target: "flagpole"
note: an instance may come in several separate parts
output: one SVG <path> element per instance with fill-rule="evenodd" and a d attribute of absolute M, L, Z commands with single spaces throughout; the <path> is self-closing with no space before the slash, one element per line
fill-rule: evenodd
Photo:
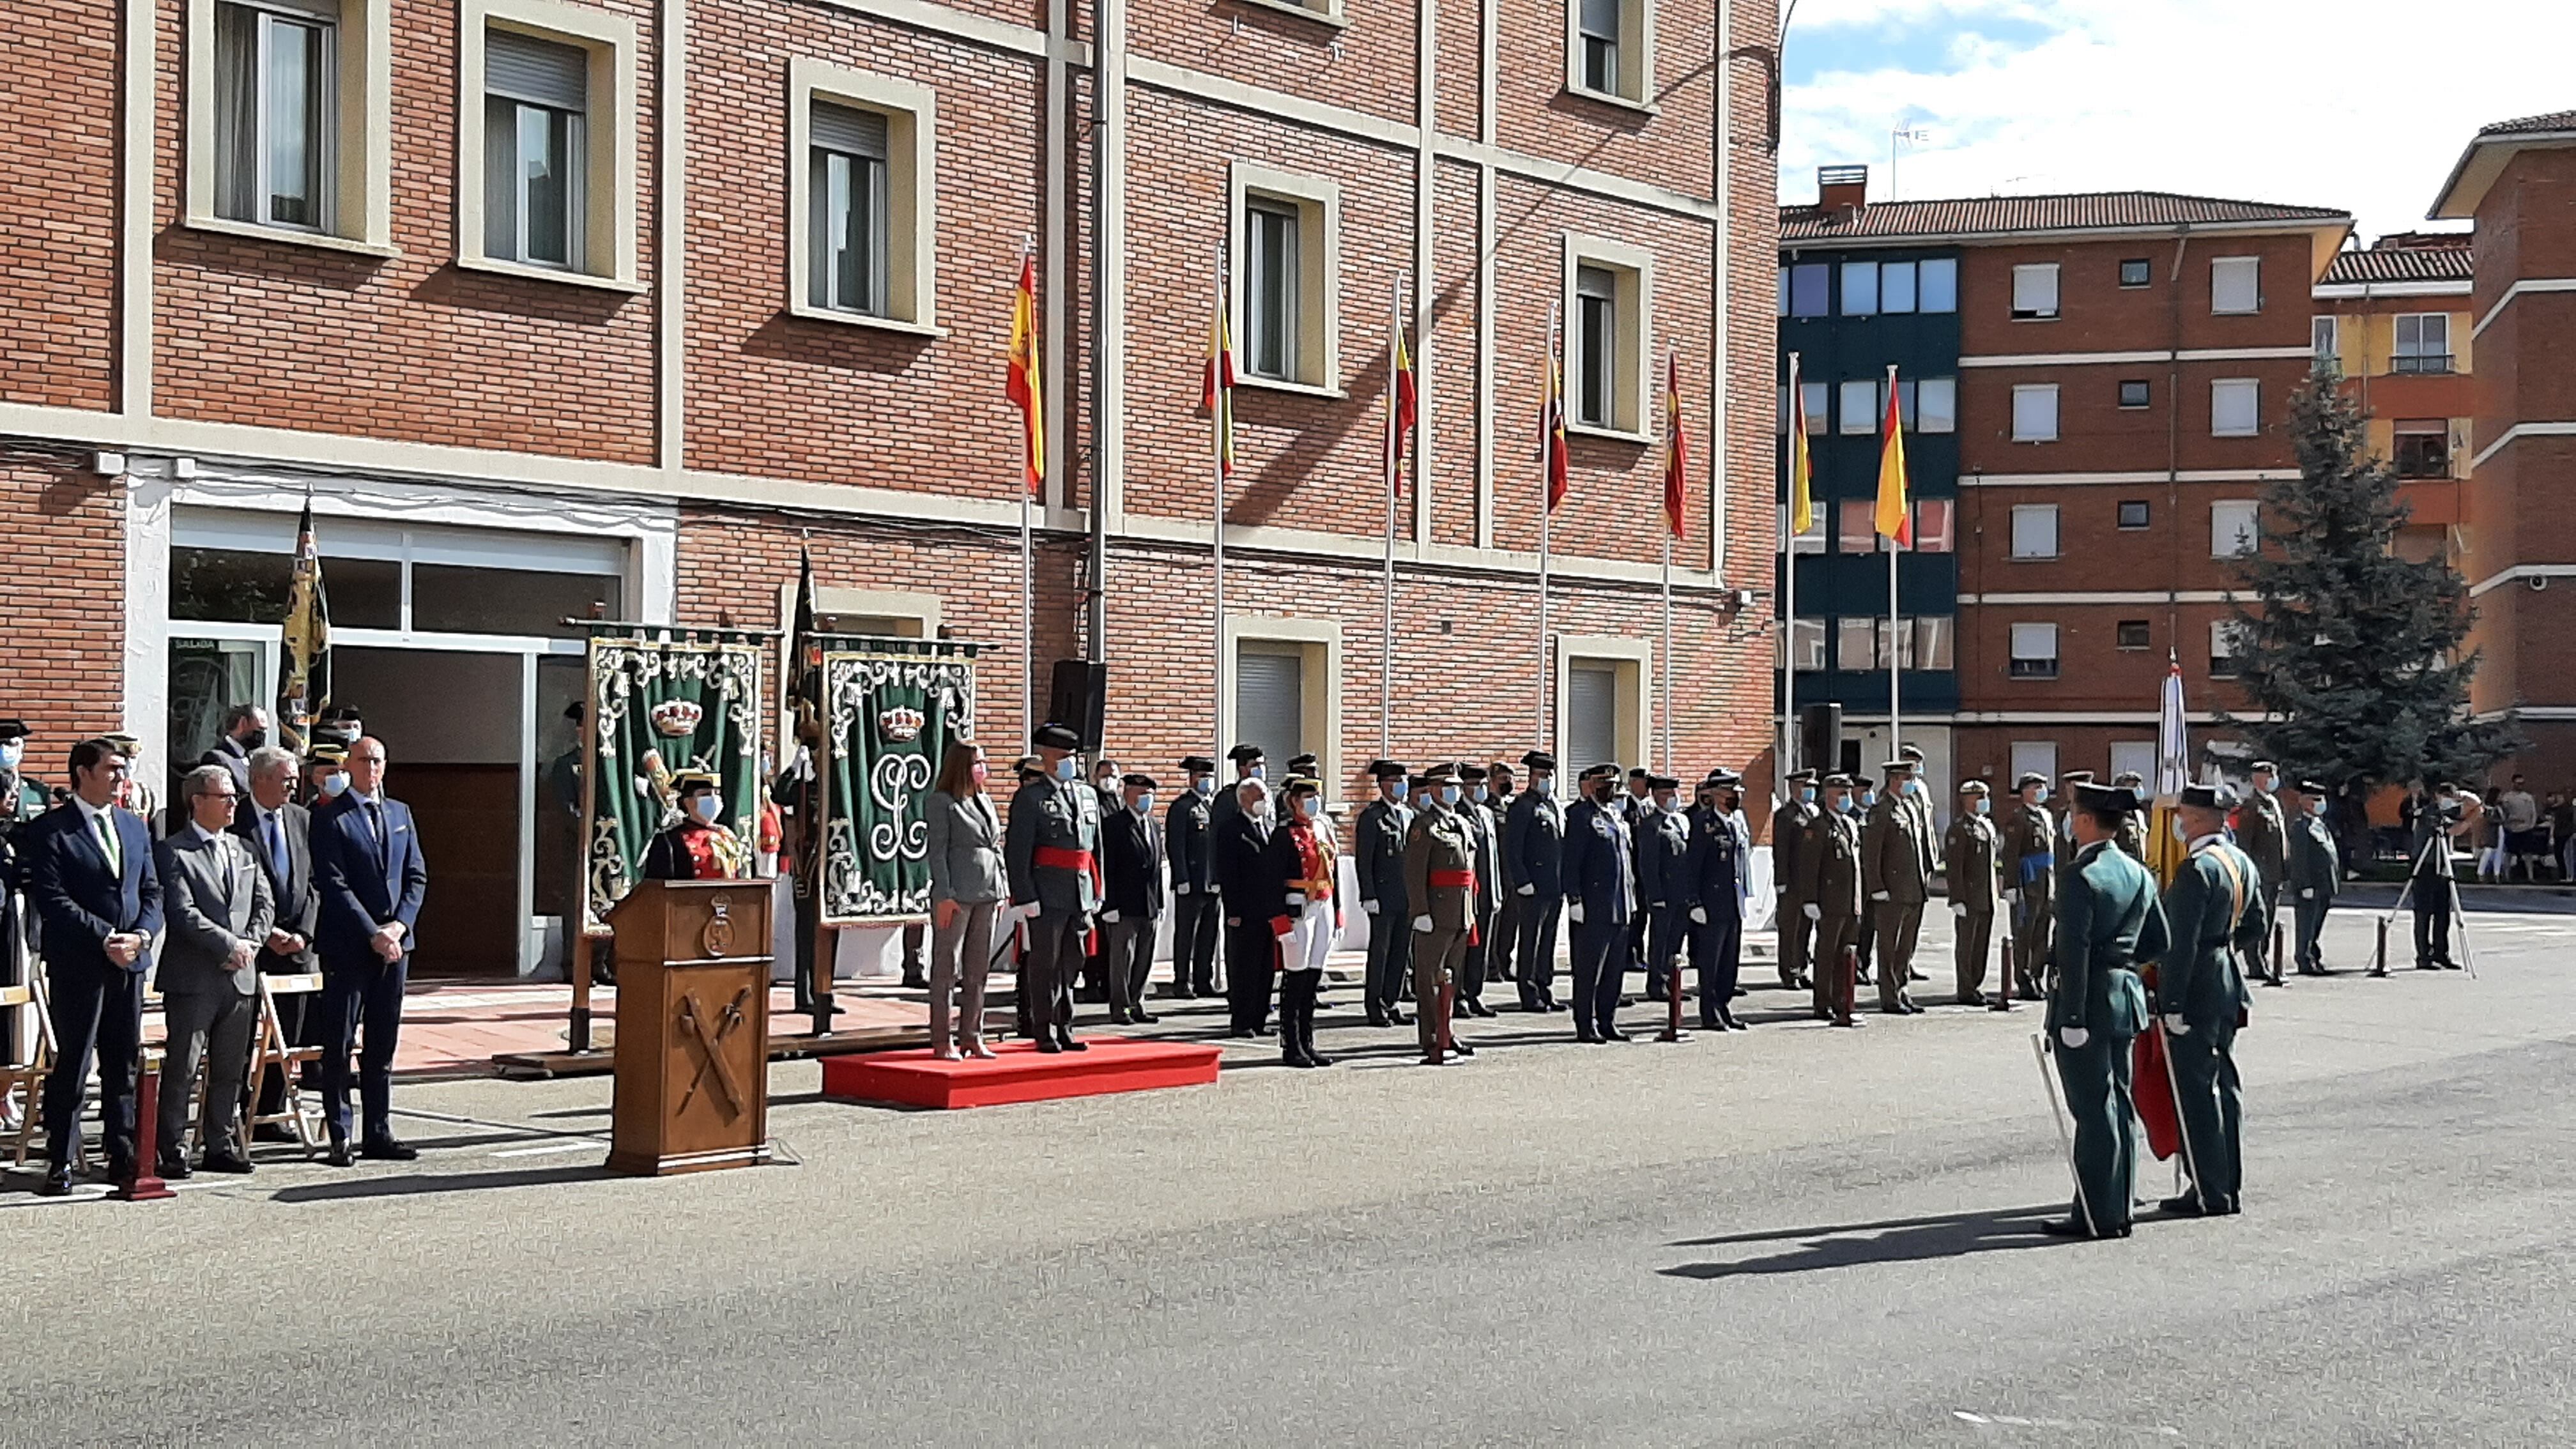
<path fill-rule="evenodd" d="M 1537 736 L 1535 749 L 1548 751 L 1547 679 L 1549 656 L 1549 572 L 1552 520 L 1550 465 L 1555 416 L 1551 411 L 1546 418 L 1547 431 L 1543 433 L 1538 474 L 1541 509 L 1541 528 L 1538 580 L 1538 641 L 1536 691 Z M 1551 372 L 1546 384 L 1549 409 L 1561 405 L 1555 392 L 1560 304 L 1552 301 L 1548 328 L 1547 357 Z"/>
<path fill-rule="evenodd" d="M 1226 420 L 1223 413 L 1229 404 L 1224 373 L 1226 360 L 1222 346 L 1215 347 L 1209 362 L 1215 384 L 1210 407 L 1213 497 L 1212 536 L 1213 592 L 1212 757 L 1222 759 L 1227 751 L 1223 736 L 1225 683 L 1225 557 L 1224 534 L 1226 498 Z M 1229 259 L 1222 242 L 1215 250 L 1214 300 L 1216 317 L 1223 318 L 1227 307 L 1226 287 Z M 1211 343 L 1230 342 L 1222 333 Z"/>
<path fill-rule="evenodd" d="M 1786 776 L 1798 768 L 1795 693 L 1796 654 L 1795 545 L 1798 535 L 1796 512 L 1796 458 L 1804 427 L 1799 378 L 1800 354 L 1794 350 L 1788 354 L 1788 396 L 1787 425 L 1789 429 L 1785 458 L 1789 498 L 1788 524 L 1783 541 L 1782 642 L 1783 676 L 1781 715 L 1781 768 L 1775 772 L 1775 795 L 1782 800 L 1788 799 Z"/>
<path fill-rule="evenodd" d="M 1034 717 L 1034 594 L 1033 491 L 1044 486 L 1044 474 L 1033 480 L 1024 475 L 1020 489 L 1019 527 L 1020 531 L 1023 677 L 1021 728 L 1023 735 L 1031 734 L 1039 722 Z M 1034 239 L 1024 237 L 1023 264 L 1025 272 L 1034 248 Z M 1028 425 L 1034 423 L 1043 437 L 1043 420 L 1024 418 L 1024 449 Z M 1029 368 L 1038 377 L 1036 347 L 1030 347 Z"/>
<path fill-rule="evenodd" d="M 1669 516 L 1662 527 L 1661 595 L 1662 623 L 1661 683 L 1662 753 L 1667 775 L 1675 773 L 1672 689 L 1673 659 L 1673 619 L 1672 578 L 1673 524 Z M 1677 354 L 1668 354 L 1665 425 L 1668 469 L 1672 466 L 1671 452 L 1678 425 Z"/>
<path fill-rule="evenodd" d="M 1888 557 L 1889 632 L 1888 636 L 1890 697 L 1890 759 L 1894 759 L 1901 742 L 1900 664 L 1901 654 L 1897 633 L 1899 625 L 1898 560 L 1900 550 L 1898 538 L 1886 534 L 1884 541 Z M 1894 406 L 1892 400 L 1896 398 L 1897 366 L 1891 363 L 1887 369 L 1888 396 L 1891 400 L 1890 415 L 1898 420 L 1896 424 L 1901 430 L 1901 409 Z"/>
<path fill-rule="evenodd" d="M 1391 758 L 1393 646 L 1397 508 L 1397 489 L 1401 466 L 1397 390 L 1397 354 L 1403 322 L 1405 274 L 1399 272 L 1391 307 L 1391 328 L 1388 355 L 1389 378 L 1385 446 L 1385 527 L 1382 611 L 1381 725 L 1378 755 L 1382 758 Z"/>

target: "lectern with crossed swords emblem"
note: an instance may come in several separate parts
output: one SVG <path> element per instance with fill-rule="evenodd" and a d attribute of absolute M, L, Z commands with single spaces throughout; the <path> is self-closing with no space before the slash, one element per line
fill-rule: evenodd
<path fill-rule="evenodd" d="M 655 1175 L 759 1164 L 772 1155 L 766 1130 L 770 896 L 766 881 L 642 881 L 611 912 L 620 972 L 611 1155 L 607 1165 L 614 1172 Z"/>

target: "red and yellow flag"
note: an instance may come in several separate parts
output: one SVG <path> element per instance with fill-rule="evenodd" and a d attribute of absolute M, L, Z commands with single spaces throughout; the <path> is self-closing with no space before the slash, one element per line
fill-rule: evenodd
<path fill-rule="evenodd" d="M 1815 527 L 1812 467 L 1807 417 L 1803 403 L 1803 388 L 1793 356 L 1790 372 L 1789 395 L 1789 488 L 1792 537 L 1802 536 Z"/>
<path fill-rule="evenodd" d="M 1401 493 L 1407 466 L 1407 448 L 1416 430 L 1418 405 L 1417 381 L 1399 305 L 1393 331 L 1392 354 L 1392 394 L 1390 402 L 1389 462 L 1396 490 Z"/>
<path fill-rule="evenodd" d="M 1215 436 L 1215 450 L 1221 478 L 1230 478 L 1234 469 L 1234 434 L 1232 395 L 1236 382 L 1226 298 L 1221 280 L 1210 331 L 1203 383 L 1201 406 L 1209 412 Z"/>
<path fill-rule="evenodd" d="M 1671 536 L 1677 539 L 1686 537 L 1685 500 L 1688 459 L 1678 375 L 1678 356 L 1669 353 L 1665 394 L 1665 411 L 1667 452 L 1664 477 L 1664 509 Z"/>
<path fill-rule="evenodd" d="M 1025 484 L 1032 494 L 1042 494 L 1046 472 L 1042 370 L 1039 352 L 1034 254 L 1026 252 L 1014 295 L 1006 388 L 1008 399 L 1019 408 L 1023 418 Z"/>
<path fill-rule="evenodd" d="M 1551 512 L 1569 492 L 1569 466 L 1564 414 L 1563 368 L 1552 326 L 1547 367 L 1547 388 L 1542 415 L 1542 457 L 1546 475 L 1546 504 Z"/>
<path fill-rule="evenodd" d="M 1891 368 L 1888 375 L 1882 453 L 1874 515 L 1875 533 L 1893 540 L 1898 547 L 1911 548 L 1913 540 L 1907 472 L 1902 436 L 1902 419 L 1895 371 Z"/>

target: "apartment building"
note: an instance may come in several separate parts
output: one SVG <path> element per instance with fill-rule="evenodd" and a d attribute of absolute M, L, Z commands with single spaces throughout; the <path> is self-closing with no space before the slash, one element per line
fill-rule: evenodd
<path fill-rule="evenodd" d="M 1946 743 L 1947 770 L 1933 762 L 1945 800 L 1952 778 L 2008 779 L 2022 772 L 2153 770 L 2159 693 L 2171 659 L 2181 665 L 2192 722 L 2206 729 L 2216 711 L 2236 701 L 2225 598 L 2232 559 L 2257 538 L 2256 498 L 2264 482 L 2296 472 L 2286 408 L 2315 356 L 2309 294 L 2350 233 L 2351 217 L 2335 210 L 2141 191 L 1868 203 L 1862 178 L 1849 189 L 1781 212 L 1783 345 L 1829 314 L 1840 340 L 1830 384 L 1837 400 L 1902 358 L 1898 331 L 1879 334 L 1846 278 L 1914 263 L 1919 313 L 1924 261 L 1955 258 L 1954 337 L 1955 411 L 1938 434 L 1917 392 L 1917 429 L 1907 437 L 1914 485 L 1927 502 L 1956 495 L 1948 529 L 1917 529 L 1951 555 L 1920 575 L 1900 573 L 1901 610 L 1938 617 L 1930 578 L 1956 577 L 1946 663 L 1956 702 L 1946 715 L 1907 704 L 1906 735 Z M 1812 558 L 1800 563 L 1797 628 L 1859 643 L 1852 612 L 1886 613 L 1883 558 L 1878 593 Z M 1876 442 L 1835 455 L 1830 485 L 1836 528 L 1857 534 L 1867 517 L 1842 518 L 1842 503 L 1873 488 Z M 1850 670 L 1829 666 L 1817 697 L 1841 698 L 1865 743 L 1884 728 L 1885 685 L 1873 696 Z M 1826 263 L 1839 290 L 1830 300 L 1795 297 L 1798 267 Z M 1927 388 L 1945 360 L 1918 349 Z"/>
<path fill-rule="evenodd" d="M 2472 708 L 2490 718 L 2512 712 L 2532 748 L 2512 766 L 2555 789 L 2576 777 L 2576 519 L 2565 504 L 2576 475 L 2576 111 L 2493 123 L 2472 137 L 2430 208 L 2430 219 L 2473 222 L 2472 279 L 2461 336 L 2473 341 L 2479 363 L 2469 382 L 2468 466 L 2461 484 L 2455 558 L 2477 608 L 2469 641 L 2483 660 L 2472 686 Z"/>
<path fill-rule="evenodd" d="M 312 500 L 335 618 L 335 694 L 385 736 L 439 872 L 422 969 L 526 975 L 551 966 L 563 818 L 542 784 L 584 669 L 575 617 L 777 629 L 802 543 L 843 627 L 981 642 L 978 734 L 1008 747 L 1043 707 L 1051 660 L 1105 660 L 1109 751 L 1152 769 L 1226 738 L 1315 753 L 1343 791 L 1369 756 L 1510 755 L 1542 742 L 1573 758 L 1743 764 L 1762 750 L 1771 350 L 1758 263 L 1777 247 L 1766 82 L 1778 21 L 1770 0 L 1679 6 L 1652 0 L 1095 0 L 28 0 L 0 41 L 22 115 L 0 146 L 0 505 L 21 552 L 1 590 L 38 774 L 78 735 L 122 727 L 174 766 L 194 760 L 226 702 L 273 697 L 295 514 Z M 1002 389 L 1011 303 L 1024 252 L 1038 267 L 1050 476 L 1033 512 L 1033 608 L 1023 608 L 1020 424 Z M 1223 492 L 1224 612 L 1213 591 L 1218 487 L 1198 384 L 1221 273 L 1240 351 L 1234 476 Z M 1390 530 L 1382 462 L 1392 328 L 1402 316 L 1421 372 L 1420 442 Z M 1572 492 L 1544 529 L 1538 431 L 1551 317 L 1565 330 Z M 1677 356 L 1694 463 L 1664 611 L 1661 381 Z"/>
<path fill-rule="evenodd" d="M 2388 461 L 2400 479 L 2399 496 L 2410 512 L 2398 546 L 2411 559 L 2457 559 L 2456 530 L 2463 522 L 2462 490 L 2473 448 L 2474 389 L 2471 236 L 2463 231 L 2383 235 L 2368 248 L 2339 252 L 2314 289 L 2313 341 L 2319 364 L 2331 365 L 2345 381 L 2345 390 L 2365 416 L 2372 452 Z"/>

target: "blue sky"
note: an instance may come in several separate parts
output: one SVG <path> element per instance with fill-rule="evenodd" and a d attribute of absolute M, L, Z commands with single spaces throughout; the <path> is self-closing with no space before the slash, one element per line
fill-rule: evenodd
<path fill-rule="evenodd" d="M 1895 186 L 1902 198 L 2141 188 L 2350 209 L 2364 237 L 2417 227 L 2450 166 L 2481 123 L 2576 106 L 2576 4 L 2556 0 L 2060 0 L 1798 0 L 1786 43 L 1782 198 L 1812 200 L 1816 165 L 1858 161 L 1872 166 L 1872 199 L 1887 199 L 1890 132 L 1901 127 L 1929 135 L 1900 149 Z"/>

